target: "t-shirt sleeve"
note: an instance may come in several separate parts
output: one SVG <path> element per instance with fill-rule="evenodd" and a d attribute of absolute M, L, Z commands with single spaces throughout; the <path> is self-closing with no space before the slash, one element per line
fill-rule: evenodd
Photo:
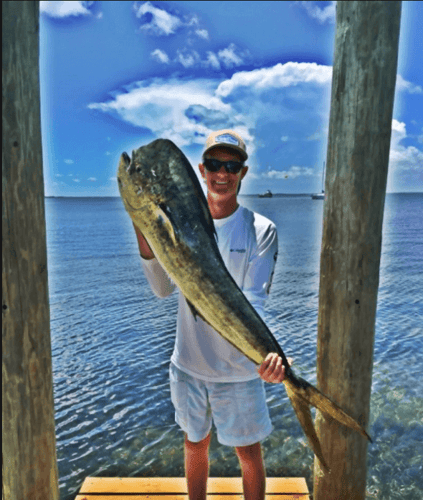
<path fill-rule="evenodd" d="M 267 227 L 263 228 L 262 233 L 257 235 L 257 245 L 249 260 L 247 272 L 244 279 L 243 290 L 246 297 L 262 318 L 264 318 L 264 305 L 270 291 L 278 253 L 278 240 L 276 226 L 271 222 Z"/>
<path fill-rule="evenodd" d="M 160 264 L 156 257 L 149 260 L 141 258 L 142 262 L 142 266 L 147 280 L 148 281 L 153 292 L 156 296 L 160 298 L 164 298 L 171 294 L 177 287 Z"/>

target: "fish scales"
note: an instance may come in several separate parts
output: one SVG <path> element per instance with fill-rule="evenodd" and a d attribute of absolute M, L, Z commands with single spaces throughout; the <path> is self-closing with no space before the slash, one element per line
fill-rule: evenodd
<path fill-rule="evenodd" d="M 121 156 L 118 169 L 118 184 L 123 203 L 133 222 L 145 236 L 157 259 L 181 291 L 194 313 L 212 326 L 215 330 L 256 364 L 261 364 L 269 353 L 276 352 L 281 356 L 285 369 L 284 383 L 290 400 L 310 445 L 326 473 L 330 470 L 324 459 L 319 441 L 315 431 L 310 411 L 310 405 L 372 441 L 362 426 L 316 388 L 293 372 L 282 349 L 262 319 L 251 305 L 228 272 L 219 252 L 214 226 L 207 202 L 198 179 L 185 155 L 173 142 L 163 139 L 158 139 L 132 152 L 132 159 L 125 152 Z"/>

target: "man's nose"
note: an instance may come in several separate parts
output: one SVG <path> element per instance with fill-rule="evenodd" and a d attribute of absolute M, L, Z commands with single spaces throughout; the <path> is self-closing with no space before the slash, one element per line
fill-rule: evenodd
<path fill-rule="evenodd" d="M 219 174 L 225 174 L 226 176 L 227 172 L 226 169 L 222 164 L 220 168 L 216 173 Z"/>

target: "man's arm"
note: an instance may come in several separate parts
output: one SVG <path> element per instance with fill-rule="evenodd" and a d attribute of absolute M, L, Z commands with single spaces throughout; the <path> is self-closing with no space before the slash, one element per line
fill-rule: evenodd
<path fill-rule="evenodd" d="M 136 225 L 133 224 L 137 238 L 140 254 L 142 258 L 142 266 L 146 277 L 154 294 L 160 298 L 164 298 L 171 294 L 175 289 L 176 287 L 165 271 L 157 260 L 146 239 Z"/>
<path fill-rule="evenodd" d="M 262 318 L 264 315 L 264 304 L 269 294 L 275 268 L 278 249 L 277 228 L 272 224 L 261 236 L 255 255 L 252 256 L 244 283 L 244 287 L 243 291 L 249 301 Z M 261 378 L 268 383 L 281 383 L 285 375 L 285 368 L 282 363 L 282 358 L 276 353 L 269 353 L 266 358 L 257 370 Z M 291 364 L 289 357 L 289 363 Z"/>

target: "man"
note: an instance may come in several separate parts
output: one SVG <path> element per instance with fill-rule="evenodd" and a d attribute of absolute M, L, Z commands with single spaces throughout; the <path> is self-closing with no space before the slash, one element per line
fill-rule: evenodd
<path fill-rule="evenodd" d="M 270 354 L 259 368 L 198 317 L 194 318 L 180 292 L 175 346 L 170 365 L 171 394 L 176 413 L 176 420 L 185 433 L 185 466 L 190 500 L 206 499 L 206 485 L 209 471 L 208 452 L 212 419 L 216 427 L 219 443 L 235 447 L 243 474 L 244 496 L 246 500 L 263 500 L 265 491 L 265 471 L 260 442 L 269 435 L 272 429 L 266 402 L 263 381 L 280 384 L 285 376 L 282 360 L 276 353 Z M 207 186 L 207 199 L 218 237 L 218 246 L 228 270 L 258 313 L 263 316 L 265 302 L 271 285 L 278 247 L 276 227 L 270 220 L 239 205 L 237 198 L 240 184 L 249 169 L 244 163 L 248 157 L 245 144 L 241 137 L 232 130 L 219 130 L 208 137 L 199 170 Z M 174 290 L 175 286 L 160 265 L 140 231 L 134 225 L 137 236 L 145 274 L 155 294 L 164 298 Z"/>

